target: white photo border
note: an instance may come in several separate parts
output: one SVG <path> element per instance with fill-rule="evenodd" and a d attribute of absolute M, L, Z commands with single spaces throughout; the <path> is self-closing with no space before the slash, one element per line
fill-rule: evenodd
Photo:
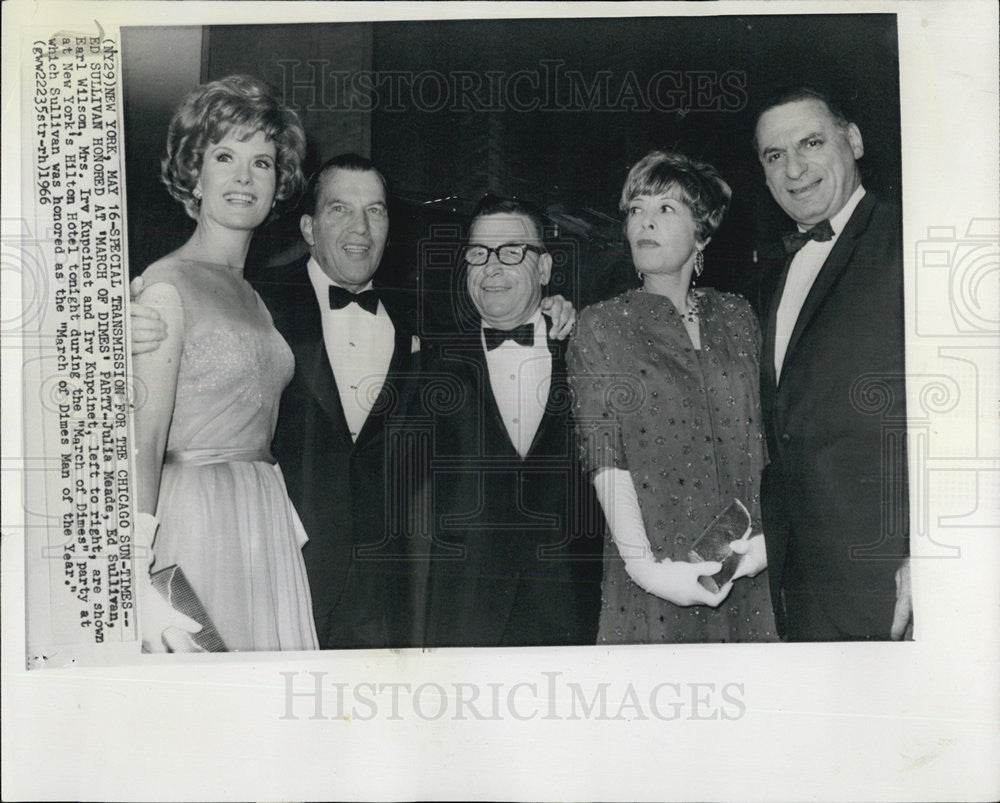
<path fill-rule="evenodd" d="M 98 798 L 115 799 L 390 799 L 405 798 L 850 800 L 996 799 L 1000 790 L 995 768 L 1000 749 L 1000 695 L 996 685 L 1000 615 L 994 574 L 998 564 L 997 333 L 991 330 L 953 338 L 954 306 L 925 304 L 921 283 L 968 242 L 996 244 L 998 198 L 997 9 L 990 1 L 908 3 L 518 4 L 104 3 L 6 3 L 3 8 L 4 151 L 19 153 L 16 101 L 25 64 L 18 62 L 28 26 L 86 30 L 94 25 L 217 24 L 414 18 L 749 14 L 896 13 L 899 33 L 904 227 L 907 284 L 908 370 L 976 381 L 976 404 L 956 408 L 911 396 L 910 410 L 926 409 L 932 431 L 961 445 L 975 429 L 974 453 L 910 454 L 910 477 L 951 478 L 911 494 L 927 493 L 930 527 L 950 527 L 962 537 L 960 559 L 934 560 L 917 539 L 913 545 L 917 641 L 904 644 L 768 645 L 356 652 L 159 657 L 131 666 L 24 670 L 24 563 L 20 505 L 27 468 L 22 456 L 19 344 L 3 345 L 3 796 L 8 799 Z M 6 261 L 20 207 L 20 160 L 3 159 L 3 321 L 20 314 L 21 276 Z M 580 695 L 592 700 L 606 682 L 607 706 L 584 715 Z M 984 293 L 998 268 L 987 248 Z M 650 705 L 655 689 L 684 706 Z"/>

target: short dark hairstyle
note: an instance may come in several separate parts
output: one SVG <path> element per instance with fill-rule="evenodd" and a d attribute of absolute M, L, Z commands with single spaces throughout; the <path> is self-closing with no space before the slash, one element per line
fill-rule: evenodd
<path fill-rule="evenodd" d="M 233 75 L 201 85 L 187 94 L 169 124 L 166 151 L 161 163 L 161 178 L 171 196 L 183 204 L 186 212 L 192 218 L 198 217 L 200 202 L 193 194 L 202 166 L 205 151 L 209 144 L 218 142 L 235 129 L 245 129 L 248 137 L 259 131 L 276 145 L 276 185 L 275 200 L 285 200 L 297 193 L 303 182 L 301 165 L 305 152 L 305 136 L 298 114 L 281 103 L 272 88 L 255 77 L 244 75 Z"/>
<path fill-rule="evenodd" d="M 539 242 L 544 249 L 545 242 L 547 219 L 539 207 L 525 200 L 495 195 L 487 194 L 479 201 L 474 209 L 470 219 L 470 232 L 472 224 L 479 218 L 499 214 L 514 214 L 526 217 L 531 221 L 536 231 Z"/>
<path fill-rule="evenodd" d="M 343 153 L 335 156 L 327 160 L 313 173 L 308 182 L 302 203 L 302 213 L 314 216 L 323 176 L 333 170 L 338 169 L 356 172 L 374 172 L 380 182 L 387 201 L 388 201 L 388 182 L 372 160 L 355 153 Z"/>
<path fill-rule="evenodd" d="M 810 100 L 818 101 L 824 104 L 833 118 L 838 128 L 845 129 L 851 121 L 829 94 L 809 85 L 795 85 L 785 87 L 771 94 L 757 107 L 754 119 L 753 138 L 752 143 L 755 154 L 759 151 L 756 133 L 758 125 L 762 116 L 771 109 L 791 103 Z"/>
<path fill-rule="evenodd" d="M 732 191 L 713 165 L 706 162 L 694 160 L 681 153 L 653 150 L 631 167 L 624 185 L 619 203 L 621 213 L 626 213 L 632 201 L 642 195 L 659 195 L 675 187 L 691 212 L 695 222 L 698 239 L 703 242 L 707 241 L 718 228 L 729 206 Z"/>

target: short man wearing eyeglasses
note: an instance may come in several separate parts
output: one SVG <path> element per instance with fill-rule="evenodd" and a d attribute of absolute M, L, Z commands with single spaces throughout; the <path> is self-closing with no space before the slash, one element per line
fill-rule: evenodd
<path fill-rule="evenodd" d="M 430 485 L 434 540 L 428 587 L 426 642 L 427 646 L 492 646 L 582 644 L 594 643 L 600 596 L 599 585 L 603 519 L 576 460 L 562 342 L 550 340 L 540 304 L 552 269 L 552 255 L 544 248 L 544 220 L 534 208 L 517 200 L 485 199 L 475 210 L 463 256 L 467 293 L 480 319 L 463 335 L 441 346 L 424 381 L 444 383 L 447 399 L 428 412 L 434 421 Z"/>

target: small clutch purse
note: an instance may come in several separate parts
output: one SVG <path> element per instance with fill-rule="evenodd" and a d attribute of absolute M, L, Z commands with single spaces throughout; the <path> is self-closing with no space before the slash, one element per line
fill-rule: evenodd
<path fill-rule="evenodd" d="M 714 575 L 704 575 L 699 578 L 699 583 L 714 594 L 733 577 L 742 555 L 731 551 L 730 542 L 743 539 L 750 535 L 752 526 L 750 513 L 739 499 L 735 500 L 715 518 L 712 522 L 701 534 L 692 546 L 688 556 L 689 562 L 717 561 L 722 564 L 721 570 Z"/>
<path fill-rule="evenodd" d="M 153 587 L 173 608 L 201 624 L 203 629 L 191 636 L 197 645 L 209 652 L 224 652 L 228 651 L 215 626 L 179 566 L 173 565 L 150 574 Z"/>

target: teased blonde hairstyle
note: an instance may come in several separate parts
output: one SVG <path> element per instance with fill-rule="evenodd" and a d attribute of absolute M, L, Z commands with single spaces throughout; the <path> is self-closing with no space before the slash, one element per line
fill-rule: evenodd
<path fill-rule="evenodd" d="M 675 187 L 691 212 L 695 222 L 699 241 L 706 242 L 718 228 L 729 206 L 732 190 L 712 165 L 691 159 L 680 153 L 655 150 L 645 156 L 630 169 L 623 188 L 619 206 L 624 214 L 633 200 L 642 195 L 659 195 Z"/>
<path fill-rule="evenodd" d="M 305 135 L 297 113 L 282 105 L 269 86 L 258 79 L 248 75 L 232 75 L 197 87 L 186 96 L 172 118 L 168 131 L 166 154 L 161 162 L 161 178 L 172 197 L 181 202 L 190 217 L 197 218 L 200 203 L 193 194 L 202 165 L 205 150 L 210 143 L 218 142 L 234 129 L 244 129 L 248 138 L 260 131 L 276 145 L 276 187 L 275 200 L 281 201 L 296 195 L 303 183 L 301 164 L 305 154 Z"/>

